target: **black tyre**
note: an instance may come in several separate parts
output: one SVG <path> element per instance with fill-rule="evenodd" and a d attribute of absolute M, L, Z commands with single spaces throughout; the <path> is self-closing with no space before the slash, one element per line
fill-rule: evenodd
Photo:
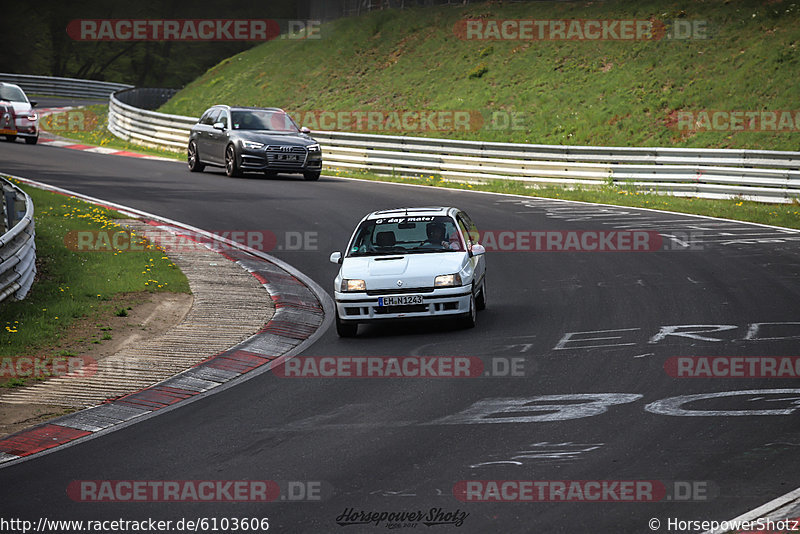
<path fill-rule="evenodd" d="M 357 336 L 358 324 L 356 323 L 347 323 L 340 320 L 339 315 L 337 310 L 335 319 L 336 327 L 337 334 L 341 337 L 345 337 L 349 338 Z"/>
<path fill-rule="evenodd" d="M 481 291 L 476 299 L 476 306 L 477 310 L 485 310 L 487 302 L 486 289 L 486 282 L 485 277 L 483 283 L 481 287 Z"/>
<path fill-rule="evenodd" d="M 187 161 L 190 172 L 202 172 L 206 166 L 200 162 L 197 147 L 194 141 L 191 141 L 188 147 L 187 154 Z"/>
<path fill-rule="evenodd" d="M 15 141 L 17 136 L 15 135 L 5 135 L 4 139 L 8 142 L 13 142 Z"/>
<path fill-rule="evenodd" d="M 230 177 L 240 177 L 242 173 L 239 164 L 234 145 L 231 144 L 227 146 L 225 153 L 225 165 L 226 175 Z"/>
<path fill-rule="evenodd" d="M 468 329 L 476 327 L 477 317 L 477 311 L 476 300 L 473 292 L 470 296 L 470 308 L 468 313 L 462 317 L 460 321 L 462 328 Z"/>
<path fill-rule="evenodd" d="M 303 173 L 304 179 L 307 181 L 314 181 L 318 180 L 322 172 L 318 171 L 307 171 Z"/>
<path fill-rule="evenodd" d="M 36 137 L 26 137 L 25 140 L 26 144 L 33 145 L 37 144 L 38 140 L 38 136 Z"/>

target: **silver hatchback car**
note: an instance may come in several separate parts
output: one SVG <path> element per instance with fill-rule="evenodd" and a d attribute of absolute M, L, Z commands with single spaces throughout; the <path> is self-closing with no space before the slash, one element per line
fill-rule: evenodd
<path fill-rule="evenodd" d="M 22 89 L 18 85 L 0 82 L 0 135 L 4 136 L 6 141 L 13 141 L 18 137 L 23 138 L 29 144 L 37 144 L 39 136 L 39 116 L 33 109 L 37 103 L 29 100 Z"/>

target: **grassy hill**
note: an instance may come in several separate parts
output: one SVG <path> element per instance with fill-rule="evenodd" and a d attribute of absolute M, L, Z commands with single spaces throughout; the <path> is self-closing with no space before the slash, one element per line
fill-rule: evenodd
<path fill-rule="evenodd" d="M 469 139 L 575 145 L 682 146 L 800 150 L 800 124 L 793 124 L 794 131 L 690 131 L 677 128 L 676 118 L 680 112 L 708 110 L 791 110 L 800 123 L 800 8 L 791 1 L 620 1 L 598 2 L 530 2 L 507 4 L 496 2 L 455 7 L 378 11 L 361 17 L 342 19 L 323 25 L 320 39 L 272 41 L 224 60 L 178 93 L 161 111 L 198 117 L 206 107 L 217 103 L 283 107 L 314 130 L 313 118 L 320 116 L 307 111 L 380 111 L 385 118 L 392 111 L 415 110 L 469 111 L 479 118 L 469 130 L 378 132 Z M 649 19 L 657 22 L 702 21 L 708 38 L 681 40 L 465 40 L 456 33 L 457 23 L 463 19 Z M 489 120 L 494 111 L 517 117 L 517 128 L 492 128 Z"/>

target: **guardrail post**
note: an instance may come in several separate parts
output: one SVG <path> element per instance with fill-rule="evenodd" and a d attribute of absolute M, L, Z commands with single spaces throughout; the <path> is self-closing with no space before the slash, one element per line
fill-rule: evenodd
<path fill-rule="evenodd" d="M 15 225 L 17 220 L 16 197 L 16 193 L 13 191 L 4 191 L 4 204 L 5 218 L 4 216 L 5 225 L 4 234 L 6 229 L 11 229 Z"/>

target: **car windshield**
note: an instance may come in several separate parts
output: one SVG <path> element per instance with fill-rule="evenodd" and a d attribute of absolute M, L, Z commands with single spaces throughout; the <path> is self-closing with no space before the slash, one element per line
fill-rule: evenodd
<path fill-rule="evenodd" d="M 14 102 L 28 102 L 25 96 L 23 91 L 17 87 L 5 85 L 1 85 L 0 88 L 0 100 Z"/>
<path fill-rule="evenodd" d="M 461 251 L 465 249 L 454 220 L 446 216 L 403 216 L 363 221 L 357 232 L 349 251 L 349 256 L 375 256 L 391 254 L 411 254 Z"/>
<path fill-rule="evenodd" d="M 237 130 L 263 130 L 286 133 L 297 133 L 300 131 L 298 127 L 288 114 L 282 111 L 260 110 L 231 110 L 232 129 Z"/>

